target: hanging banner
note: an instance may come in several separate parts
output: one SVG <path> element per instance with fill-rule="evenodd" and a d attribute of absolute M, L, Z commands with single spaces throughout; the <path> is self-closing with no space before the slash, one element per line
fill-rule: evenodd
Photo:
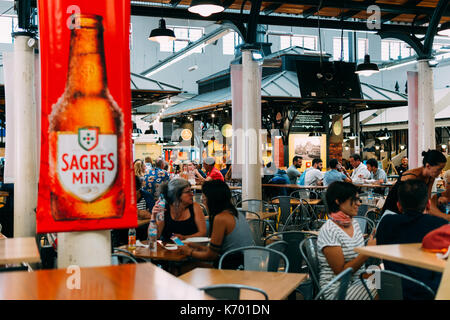
<path fill-rule="evenodd" d="M 42 105 L 41 158 L 37 214 L 37 233 L 44 233 L 137 227 L 137 216 L 134 175 L 132 165 L 131 132 L 129 27 L 130 21 L 130 2 L 126 0 L 40 0 L 39 5 Z"/>

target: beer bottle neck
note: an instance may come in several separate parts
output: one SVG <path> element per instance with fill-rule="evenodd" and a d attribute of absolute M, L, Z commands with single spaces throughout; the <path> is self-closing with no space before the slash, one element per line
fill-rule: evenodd
<path fill-rule="evenodd" d="M 72 31 L 70 46 L 69 71 L 68 70 L 67 89 L 69 95 L 79 95 L 83 96 L 104 95 L 107 85 L 105 62 L 104 54 L 103 35 L 101 31 L 97 28 L 79 28 Z"/>

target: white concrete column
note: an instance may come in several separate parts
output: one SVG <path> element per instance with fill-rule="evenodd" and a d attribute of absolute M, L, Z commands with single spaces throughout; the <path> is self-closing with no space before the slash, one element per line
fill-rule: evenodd
<path fill-rule="evenodd" d="M 111 230 L 102 230 L 100 231 L 76 232 L 62 233 L 58 233 L 58 247 L 57 268 L 67 268 L 68 266 L 75 265 L 81 267 L 106 266 L 111 265 Z"/>
<path fill-rule="evenodd" d="M 421 159 L 420 154 L 418 151 L 418 91 L 418 72 L 409 71 L 407 72 L 408 94 L 408 149 L 407 147 L 408 155 L 409 168 L 415 168 L 420 166 L 419 159 Z"/>
<path fill-rule="evenodd" d="M 14 116 L 15 138 L 15 172 L 14 195 L 14 237 L 34 237 L 36 233 L 36 218 L 35 209 L 37 205 L 38 175 L 37 158 L 37 150 L 38 140 L 36 134 L 36 105 L 34 97 L 35 87 L 34 78 L 34 66 L 35 62 L 34 51 L 32 47 L 28 46 L 28 42 L 31 38 L 29 34 L 25 33 L 16 33 L 14 44 L 14 103 L 15 109 Z"/>
<path fill-rule="evenodd" d="M 242 199 L 262 199 L 261 172 L 262 165 L 260 132 L 261 126 L 261 71 L 257 62 L 252 59 L 252 54 L 251 50 L 242 50 L 242 60 L 243 70 L 242 81 L 243 123 L 243 127 L 245 134 L 245 140 L 244 144 L 245 152 L 244 162 L 242 176 Z"/>
<path fill-rule="evenodd" d="M 421 152 L 430 149 L 436 149 L 435 134 L 435 122 L 434 97 L 433 72 L 429 65 L 428 60 L 420 60 L 418 63 L 418 151 L 418 158 L 422 159 Z M 419 165 L 421 165 L 423 161 L 419 161 Z"/>

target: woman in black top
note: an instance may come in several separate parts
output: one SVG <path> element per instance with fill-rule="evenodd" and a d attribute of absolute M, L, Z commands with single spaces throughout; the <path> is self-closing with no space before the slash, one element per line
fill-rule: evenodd
<path fill-rule="evenodd" d="M 166 207 L 164 211 L 164 220 L 157 221 L 158 233 L 158 237 L 165 241 L 169 241 L 171 236 L 174 235 L 183 240 L 190 237 L 197 237 L 206 236 L 206 220 L 200 205 L 193 201 L 193 191 L 190 184 L 187 180 L 180 178 L 176 178 L 164 183 L 160 187 L 160 192 L 163 196 L 166 202 Z M 159 206 L 160 200 L 158 200 L 152 210 L 153 217 L 158 215 L 157 214 L 162 208 Z"/>

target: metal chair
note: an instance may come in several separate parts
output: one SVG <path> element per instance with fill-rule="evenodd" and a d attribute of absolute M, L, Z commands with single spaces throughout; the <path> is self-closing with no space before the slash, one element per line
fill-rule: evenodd
<path fill-rule="evenodd" d="M 284 241 L 280 240 L 282 241 L 277 241 L 270 244 L 265 247 L 268 248 L 276 250 L 285 254 L 286 250 L 287 250 L 288 244 L 286 241 Z"/>
<path fill-rule="evenodd" d="M 349 267 L 340 273 L 331 281 L 324 287 L 321 289 L 317 295 L 314 300 L 318 300 L 320 299 L 326 300 L 323 294 L 337 282 L 339 282 L 338 288 L 337 288 L 336 292 L 332 298 L 327 300 L 345 300 L 349 283 L 351 279 L 353 271 L 353 269 Z"/>
<path fill-rule="evenodd" d="M 136 259 L 129 255 L 117 253 L 113 253 L 111 256 L 112 261 L 112 265 L 124 264 L 131 263 L 137 264 L 138 263 Z"/>
<path fill-rule="evenodd" d="M 121 264 L 130 262 L 132 263 L 147 262 L 143 259 L 138 258 L 129 251 L 128 250 L 115 247 L 113 250 L 112 256 L 113 260 L 113 264 Z M 122 261 L 121 263 L 119 258 L 121 257 Z M 127 258 L 125 260 L 124 256 L 125 257 Z"/>
<path fill-rule="evenodd" d="M 293 205 L 291 204 L 291 200 L 297 201 L 299 199 L 294 197 L 286 196 L 278 196 L 271 199 L 271 202 L 275 201 L 273 200 L 278 200 L 278 204 L 274 205 L 278 208 L 279 208 L 279 212 L 276 230 L 278 231 L 282 229 L 290 215 L 291 215 L 291 208 L 294 207 L 292 211 L 293 214 L 297 209 L 298 205 Z"/>
<path fill-rule="evenodd" d="M 320 275 L 320 266 L 318 257 L 317 242 L 317 236 L 309 236 L 302 241 L 299 246 L 300 252 L 303 259 L 306 263 L 308 268 L 309 275 L 312 280 L 314 288 L 313 291 L 316 295 L 320 290 L 320 281 L 319 283 Z"/>
<path fill-rule="evenodd" d="M 428 286 L 422 282 L 410 277 L 400 273 L 388 270 L 375 270 L 375 283 L 379 300 L 404 300 L 404 287 L 405 283 L 409 283 L 408 290 L 414 287 L 421 290 L 419 291 L 425 295 L 419 299 L 422 300 L 434 300 L 435 296 L 435 292 Z M 359 277 L 362 282 L 364 287 L 368 294 L 371 300 L 375 299 L 374 298 L 366 283 L 362 277 L 363 275 L 361 273 Z"/>
<path fill-rule="evenodd" d="M 241 290 L 248 290 L 258 292 L 264 296 L 265 300 L 269 300 L 267 293 L 263 290 L 255 287 L 237 284 L 219 284 L 215 285 L 212 285 L 199 288 L 199 290 L 202 290 L 206 293 L 215 298 L 221 300 L 239 300 L 240 296 Z"/>
<path fill-rule="evenodd" d="M 363 235 L 366 234 L 370 235 L 375 228 L 375 224 L 372 220 L 367 217 L 363 216 L 356 216 L 352 218 L 357 220 L 356 221 L 358 222 L 361 232 Z"/>
<path fill-rule="evenodd" d="M 222 269 L 222 265 L 226 263 L 227 257 L 236 257 L 236 254 L 243 254 L 243 265 L 237 268 L 238 269 L 248 270 L 253 271 L 260 271 L 279 272 L 280 268 L 281 262 L 284 262 L 284 272 L 288 273 L 289 269 L 289 260 L 286 255 L 276 250 L 264 247 L 254 246 L 248 246 L 230 250 L 224 253 L 219 260 L 218 269 Z"/>
<path fill-rule="evenodd" d="M 301 189 L 290 192 L 292 193 L 288 196 L 295 197 L 301 199 L 320 199 L 320 198 L 319 194 L 315 191 L 307 189 Z"/>
<path fill-rule="evenodd" d="M 275 233 L 275 230 L 273 226 L 268 221 L 259 219 L 249 219 L 247 221 L 251 230 L 253 239 L 254 239 L 255 245 L 260 246 L 264 246 L 265 239 L 269 234 L 274 233 Z"/>
<path fill-rule="evenodd" d="M 239 208 L 237 208 L 237 210 L 238 212 L 243 214 L 244 218 L 248 219 L 246 220 L 257 219 L 261 219 L 260 215 L 257 213 L 252 211 L 246 210 Z M 247 215 L 251 216 L 251 218 L 247 218 Z"/>
<path fill-rule="evenodd" d="M 276 206 L 275 206 L 271 204 L 266 201 L 257 199 L 246 199 L 237 203 L 236 207 L 240 208 L 244 210 L 253 212 L 272 211 L 276 211 Z"/>
<path fill-rule="evenodd" d="M 265 243 L 272 238 L 279 237 L 279 239 L 287 242 L 288 246 L 285 254 L 289 260 L 290 266 L 289 272 L 296 273 L 301 273 L 303 272 L 302 268 L 302 264 L 303 260 L 299 249 L 299 245 L 304 239 L 306 235 L 300 231 L 286 231 L 274 233 L 266 238 Z"/>
<path fill-rule="evenodd" d="M 294 230 L 298 231 L 307 230 L 311 230 L 316 228 L 320 225 L 323 224 L 316 214 L 312 207 L 307 201 L 303 199 L 299 199 L 301 203 L 295 208 L 287 219 L 282 227 L 281 231 L 287 231 Z"/>

